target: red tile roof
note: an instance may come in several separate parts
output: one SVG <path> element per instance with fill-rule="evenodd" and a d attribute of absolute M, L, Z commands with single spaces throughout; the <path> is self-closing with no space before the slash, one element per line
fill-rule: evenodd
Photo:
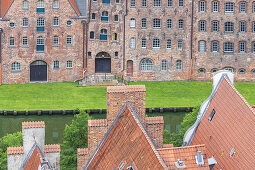
<path fill-rule="evenodd" d="M 75 11 L 76 11 L 79 16 L 81 15 L 77 7 L 75 0 L 69 0 Z"/>
<path fill-rule="evenodd" d="M 19 154 L 24 154 L 24 148 L 22 147 L 8 147 L 7 149 L 7 153 L 8 155 Z"/>
<path fill-rule="evenodd" d="M 162 148 L 171 148 L 175 146 L 172 144 L 163 144 Z"/>
<path fill-rule="evenodd" d="M 3 16 L 6 12 L 13 1 L 14 0 L 2 0 L 0 1 L 1 5 L 1 19 Z"/>
<path fill-rule="evenodd" d="M 194 169 L 209 169 L 205 147 L 205 145 L 198 145 L 194 146 L 179 147 L 163 148 L 157 149 L 160 154 L 164 160 L 169 169 L 175 169 L 175 164 L 173 163 L 177 162 L 178 159 L 182 159 L 184 164 L 185 164 L 186 168 L 190 170 Z M 199 151 L 201 151 L 203 156 L 204 164 L 203 166 L 198 166 L 196 162 L 195 155 L 197 155 L 198 150 Z"/>
<path fill-rule="evenodd" d="M 34 122 L 22 122 L 22 129 L 33 128 L 45 128 L 45 124 L 44 121 L 36 121 Z"/>
<path fill-rule="evenodd" d="M 77 150 L 77 154 L 81 156 L 83 155 L 87 155 L 88 153 L 88 148 L 78 148 Z"/>
<path fill-rule="evenodd" d="M 216 159 L 217 163 L 214 169 L 254 169 L 255 165 L 254 156 L 255 158 L 255 135 L 254 131 L 255 127 L 255 112 L 247 102 L 234 87 L 228 80 L 227 78 L 223 78 L 208 107 L 207 111 L 206 111 L 202 120 L 198 126 L 193 139 L 190 145 L 204 144 L 206 145 L 207 153 L 208 158 L 212 156 Z M 214 108 L 215 114 L 209 123 L 208 118 Z M 233 147 L 235 150 L 232 156 L 229 155 Z"/>
<path fill-rule="evenodd" d="M 88 126 L 92 127 L 96 127 L 107 126 L 107 120 L 105 119 L 96 119 L 92 120 L 88 120 Z"/>
<path fill-rule="evenodd" d="M 108 86 L 107 89 L 107 93 L 111 93 L 113 92 L 117 93 L 122 92 L 145 92 L 146 90 L 145 85 L 128 85 L 126 86 Z"/>
<path fill-rule="evenodd" d="M 54 144 L 52 145 L 45 145 L 44 148 L 44 152 L 47 153 L 51 153 L 60 152 L 60 145 L 58 144 Z"/>
<path fill-rule="evenodd" d="M 160 124 L 164 123 L 164 121 L 163 116 L 156 116 L 154 117 L 147 117 L 145 118 L 146 122 L 146 124 Z"/>
<path fill-rule="evenodd" d="M 255 105 L 251 105 L 251 106 L 255 111 Z"/>
<path fill-rule="evenodd" d="M 168 169 L 157 151 L 151 139 L 148 135 L 138 118 L 129 104 L 126 104 L 106 134 L 104 139 L 102 141 L 87 165 L 87 169 L 111 169 L 116 168 L 117 170 L 119 166 L 123 161 L 125 164 L 123 169 L 127 169 L 128 166 L 132 165 L 136 167 L 136 169 Z"/>

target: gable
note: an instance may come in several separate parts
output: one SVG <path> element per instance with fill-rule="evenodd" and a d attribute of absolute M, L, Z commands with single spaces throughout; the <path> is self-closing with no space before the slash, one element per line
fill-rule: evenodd
<path fill-rule="evenodd" d="M 132 108 L 129 104 L 125 104 L 122 110 L 117 117 L 111 127 L 106 134 L 104 138 L 84 169 L 118 169 L 119 165 L 124 161 L 124 165 L 123 169 L 127 169 L 127 167 L 131 165 L 137 169 L 167 169 L 167 168 L 159 154 L 156 149 L 155 146 L 145 130 L 139 119 L 136 114 Z"/>
<path fill-rule="evenodd" d="M 13 1 L 14 0 L 0 0 L 1 4 L 0 3 L 1 7 L 1 19 L 7 11 Z"/>

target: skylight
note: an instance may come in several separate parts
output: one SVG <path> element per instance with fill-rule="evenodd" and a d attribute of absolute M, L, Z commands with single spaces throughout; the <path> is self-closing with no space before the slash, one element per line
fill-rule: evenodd
<path fill-rule="evenodd" d="M 212 120 L 215 113 L 215 112 L 214 108 L 209 116 L 209 118 L 208 119 L 210 123 L 211 121 Z"/>

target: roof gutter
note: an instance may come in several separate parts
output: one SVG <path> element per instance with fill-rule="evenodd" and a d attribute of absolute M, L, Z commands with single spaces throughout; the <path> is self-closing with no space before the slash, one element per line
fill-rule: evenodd
<path fill-rule="evenodd" d="M 189 79 L 190 81 L 192 77 L 193 63 L 193 25 L 194 11 L 194 0 L 192 0 L 192 4 L 191 19 L 191 34 L 190 49 L 190 62 L 191 60 L 190 65 L 190 70 Z"/>

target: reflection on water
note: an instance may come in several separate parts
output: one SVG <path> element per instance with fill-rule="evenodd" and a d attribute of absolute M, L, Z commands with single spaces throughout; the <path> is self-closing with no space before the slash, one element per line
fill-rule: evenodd
<path fill-rule="evenodd" d="M 73 115 L 53 115 L 49 116 L 49 115 L 38 116 L 34 115 L 35 116 L 0 116 L 0 137 L 4 136 L 9 133 L 13 133 L 19 131 L 21 131 L 21 123 L 25 121 L 45 121 L 46 126 L 45 128 L 46 144 L 53 144 L 62 143 L 64 129 L 66 124 L 70 125 L 72 121 L 73 117 Z M 170 112 L 172 113 L 147 113 L 148 117 L 155 116 L 164 116 L 164 121 L 165 129 L 167 129 L 169 134 L 171 133 L 180 131 L 181 127 L 180 123 L 181 123 L 185 114 L 184 112 L 174 112 L 176 113 Z M 105 119 L 107 115 L 103 114 L 93 114 L 95 115 L 91 115 L 92 119 Z"/>

